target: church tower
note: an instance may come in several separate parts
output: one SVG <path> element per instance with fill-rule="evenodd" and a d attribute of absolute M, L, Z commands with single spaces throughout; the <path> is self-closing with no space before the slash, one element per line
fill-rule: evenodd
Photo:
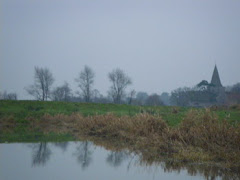
<path fill-rule="evenodd" d="M 222 105 L 226 103 L 227 98 L 226 96 L 225 89 L 222 85 L 220 79 L 218 71 L 216 64 L 215 66 L 212 77 L 210 86 L 211 84 L 210 90 L 214 93 L 216 94 L 216 101 L 218 105 Z"/>
<path fill-rule="evenodd" d="M 221 83 L 218 71 L 216 64 L 214 70 L 211 81 L 212 86 L 213 85 L 216 87 L 223 87 Z"/>

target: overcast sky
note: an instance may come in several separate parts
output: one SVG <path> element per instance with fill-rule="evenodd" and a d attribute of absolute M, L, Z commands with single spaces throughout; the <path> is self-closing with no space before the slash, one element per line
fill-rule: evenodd
<path fill-rule="evenodd" d="M 62 85 L 66 80 L 70 84 L 72 89 L 77 90 L 77 86 L 74 80 L 86 64 L 94 70 L 96 75 L 94 87 L 105 95 L 110 85 L 107 74 L 117 67 L 123 70 L 132 78 L 133 84 L 128 90 L 132 89 L 154 93 L 170 92 L 176 88 L 185 86 L 192 87 L 204 79 L 210 81 L 216 62 L 223 85 L 231 85 L 240 82 L 240 1 L 236 0 L 167 0 L 163 1 L 159 0 L 154 1 L 148 0 L 58 0 L 0 0 L 0 91 L 17 92 L 20 99 L 30 98 L 23 88 L 33 83 L 34 71 L 34 66 L 45 67 L 49 68 L 53 73 L 55 80 L 54 86 Z"/>

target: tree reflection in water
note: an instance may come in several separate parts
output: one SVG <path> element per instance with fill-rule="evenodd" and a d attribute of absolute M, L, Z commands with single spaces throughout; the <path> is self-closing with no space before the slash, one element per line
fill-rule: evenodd
<path fill-rule="evenodd" d="M 60 150 L 61 148 L 64 153 L 66 151 L 69 144 L 69 142 L 57 142 L 52 144 L 56 145 L 55 146 L 60 148 Z"/>
<path fill-rule="evenodd" d="M 106 159 L 106 162 L 110 165 L 114 167 L 117 167 L 121 165 L 123 161 L 127 159 L 128 158 L 128 154 L 126 152 L 122 151 L 117 152 L 111 151 L 110 154 L 109 153 Z"/>
<path fill-rule="evenodd" d="M 74 156 L 77 156 L 77 161 L 80 163 L 83 170 L 87 168 L 90 164 L 92 162 L 92 158 L 93 150 L 91 150 L 92 145 L 93 144 L 87 141 L 83 141 L 85 142 L 79 142 L 79 145 L 78 145 L 74 154 Z"/>
<path fill-rule="evenodd" d="M 205 178 L 207 180 L 213 180 L 220 179 L 227 180 L 229 179 L 240 180 L 240 178 L 239 173 L 237 173 L 228 169 L 222 168 L 215 165 L 202 164 L 176 161 L 172 160 L 164 159 L 161 160 L 163 161 L 152 161 L 154 160 L 148 161 L 144 160 L 140 158 L 137 164 L 142 167 L 146 167 L 144 169 L 150 173 L 157 172 L 161 169 L 168 173 L 176 172 L 179 173 L 184 170 L 186 170 L 188 175 L 195 176 L 201 176 Z"/>
<path fill-rule="evenodd" d="M 39 142 L 41 143 L 37 143 L 32 145 L 33 153 L 32 157 L 33 157 L 32 161 L 32 165 L 34 166 L 38 166 L 40 165 L 44 166 L 47 162 L 49 159 L 52 152 L 51 151 L 49 147 L 48 148 L 48 143 L 44 142 Z"/>
<path fill-rule="evenodd" d="M 147 153 L 140 153 L 137 155 L 128 151 L 121 149 L 116 149 L 113 145 L 112 149 L 108 143 L 107 145 L 102 147 L 107 147 L 109 153 L 106 158 L 106 163 L 114 167 L 118 167 L 122 165 L 122 163 L 126 161 L 128 170 L 132 167 L 145 167 L 141 170 L 145 169 L 149 173 L 158 173 L 162 169 L 166 172 L 179 172 L 185 169 L 189 175 L 194 176 L 199 175 L 205 177 L 205 179 L 240 179 L 239 169 L 234 170 L 234 171 L 216 166 L 217 165 L 199 164 L 186 162 L 174 161 L 173 159 L 159 158 L 157 159 L 152 157 L 152 155 Z M 82 169 L 84 170 L 89 167 L 93 160 L 93 151 L 96 146 L 92 142 L 86 141 L 74 143 L 75 142 L 47 143 L 45 142 L 35 143 L 28 146 L 32 148 L 32 166 L 44 166 L 49 160 L 52 154 L 51 148 L 55 147 L 60 148 L 64 153 L 68 149 L 74 150 L 73 155 L 77 158 L 77 162 L 80 164 Z M 74 149 L 68 148 L 68 146 L 74 147 Z M 75 143 L 75 146 L 71 146 Z"/>

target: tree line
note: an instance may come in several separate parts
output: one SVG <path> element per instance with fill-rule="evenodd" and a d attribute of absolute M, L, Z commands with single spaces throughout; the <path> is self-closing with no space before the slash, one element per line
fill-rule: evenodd
<path fill-rule="evenodd" d="M 149 95 L 145 92 L 137 92 L 133 89 L 128 92 L 126 91 L 127 87 L 131 85 L 132 81 L 130 77 L 122 70 L 118 68 L 114 69 L 108 73 L 108 79 L 111 84 L 107 93 L 107 96 L 103 96 L 98 90 L 94 88 L 95 74 L 93 70 L 89 66 L 85 66 L 75 79 L 79 89 L 75 94 L 66 81 L 63 85 L 57 87 L 53 87 L 54 79 L 52 72 L 48 68 L 34 67 L 34 83 L 31 85 L 25 88 L 28 94 L 32 96 L 37 100 L 45 101 L 49 100 L 58 101 L 88 102 L 103 103 L 130 104 L 139 105 L 169 105 L 169 97 L 168 93 L 163 93 L 160 97 L 157 93 Z"/>
<path fill-rule="evenodd" d="M 109 98 L 111 98 L 112 102 L 117 103 L 123 103 L 124 97 L 126 97 L 126 88 L 132 84 L 131 78 L 123 71 L 118 68 L 109 73 L 108 76 L 111 85 L 108 92 L 108 98 L 102 96 L 98 90 L 94 88 L 95 72 L 88 66 L 84 66 L 83 70 L 79 74 L 75 79 L 75 81 L 79 87 L 79 91 L 74 95 L 68 83 L 66 81 L 63 85 L 53 88 L 52 87 L 54 80 L 53 74 L 51 72 L 48 68 L 35 67 L 34 72 L 34 83 L 26 88 L 27 93 L 32 96 L 37 100 L 45 101 L 49 100 L 60 101 L 73 101 L 96 102 L 106 102 L 110 101 Z"/>
<path fill-rule="evenodd" d="M 218 97 L 213 93 L 206 88 L 206 85 L 202 82 L 192 88 L 185 87 L 176 89 L 172 91 L 170 95 L 166 91 L 160 95 L 155 93 L 150 95 L 145 92 L 137 92 L 133 89 L 127 92 L 126 90 L 132 83 L 131 78 L 122 70 L 118 68 L 113 70 L 108 73 L 108 79 L 111 84 L 107 93 L 107 96 L 103 96 L 98 90 L 94 88 L 95 74 L 93 70 L 89 66 L 85 66 L 75 79 L 75 81 L 79 87 L 78 91 L 74 93 L 67 82 L 63 82 L 65 83 L 60 86 L 54 87 L 53 86 L 55 80 L 51 71 L 47 68 L 35 67 L 34 70 L 34 80 L 33 84 L 25 88 L 26 92 L 37 100 L 46 101 L 50 100 L 55 101 L 64 101 L 83 102 L 106 103 L 126 104 L 154 106 L 167 105 L 187 106 L 191 106 L 193 101 L 199 103 L 205 102 L 214 103 Z M 226 92 L 228 95 L 230 100 L 233 99 L 235 103 L 240 103 L 240 83 L 234 84 L 236 85 L 226 87 Z M 7 93 L 6 91 L 3 93 L 0 92 L 0 99 L 4 99 L 17 100 L 17 93 Z"/>

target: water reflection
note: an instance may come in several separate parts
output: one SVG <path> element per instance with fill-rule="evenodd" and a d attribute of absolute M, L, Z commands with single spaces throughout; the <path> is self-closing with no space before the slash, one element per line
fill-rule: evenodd
<path fill-rule="evenodd" d="M 106 159 L 106 162 L 110 165 L 114 167 L 116 167 L 120 166 L 123 161 L 129 158 L 127 157 L 129 156 L 126 151 L 115 152 L 113 151 L 109 153 Z"/>
<path fill-rule="evenodd" d="M 32 164 L 34 166 L 42 165 L 43 166 L 47 163 L 52 153 L 49 147 L 48 143 L 44 142 L 39 142 L 41 143 L 32 144 L 31 146 L 33 151 L 32 156 L 33 157 Z"/>
<path fill-rule="evenodd" d="M 55 146 L 60 148 L 61 150 L 62 148 L 62 152 L 65 152 L 66 151 L 69 144 L 69 142 L 56 142 L 58 143 L 53 143 Z"/>
<path fill-rule="evenodd" d="M 131 168 L 142 167 L 141 171 L 146 170 L 146 173 L 153 174 L 163 171 L 167 173 L 179 173 L 185 170 L 189 175 L 193 176 L 197 176 L 201 175 L 207 179 L 240 179 L 239 172 L 235 171 L 235 172 L 215 166 L 211 165 L 201 164 L 193 164 L 178 162 L 168 159 L 162 159 L 157 161 L 147 157 L 145 154 L 137 155 L 126 150 L 114 149 L 109 151 L 104 150 L 104 157 L 105 163 L 111 167 L 117 168 L 120 167 L 125 167 L 128 172 Z M 87 141 L 80 142 L 73 142 L 51 143 L 41 142 L 32 144 L 26 146 L 31 148 L 32 154 L 32 167 L 45 166 L 49 162 L 50 158 L 56 154 L 56 151 L 60 150 L 57 157 L 63 153 L 69 153 L 71 150 L 71 155 L 80 166 L 83 171 L 90 167 L 94 160 L 97 162 L 95 154 L 99 154 L 100 148 L 91 142 Z M 110 148 L 108 145 L 107 147 L 109 150 Z"/>
<path fill-rule="evenodd" d="M 169 173 L 172 172 L 179 172 L 183 170 L 183 169 L 187 170 L 187 173 L 192 176 L 196 176 L 199 175 L 204 176 L 207 180 L 209 179 L 214 180 L 219 178 L 220 176 L 222 180 L 235 179 L 240 179 L 240 178 L 239 174 L 232 172 L 229 170 L 218 167 L 213 165 L 199 164 L 185 164 L 178 162 L 170 161 L 166 161 L 162 167 L 164 170 L 164 171 Z"/>
<path fill-rule="evenodd" d="M 216 179 L 228 180 L 232 179 L 236 180 L 240 180 L 240 176 L 239 172 L 232 171 L 228 169 L 222 168 L 219 166 L 213 165 L 189 163 L 177 162 L 173 160 L 166 160 L 166 159 L 159 162 L 155 162 L 151 161 L 152 162 L 142 161 L 141 158 L 138 162 L 138 165 L 140 165 L 145 168 L 145 170 L 152 173 L 158 171 L 159 169 L 163 169 L 165 173 L 180 173 L 184 170 L 191 176 L 201 176 L 205 178 L 207 180 L 218 180 Z"/>
<path fill-rule="evenodd" d="M 87 168 L 90 164 L 92 161 L 92 157 L 91 157 L 93 153 L 93 150 L 90 148 L 93 146 L 92 143 L 88 142 L 89 141 L 85 141 L 83 142 L 79 142 L 75 152 L 74 155 L 75 156 L 77 157 L 77 160 L 81 166 L 83 170 Z"/>

